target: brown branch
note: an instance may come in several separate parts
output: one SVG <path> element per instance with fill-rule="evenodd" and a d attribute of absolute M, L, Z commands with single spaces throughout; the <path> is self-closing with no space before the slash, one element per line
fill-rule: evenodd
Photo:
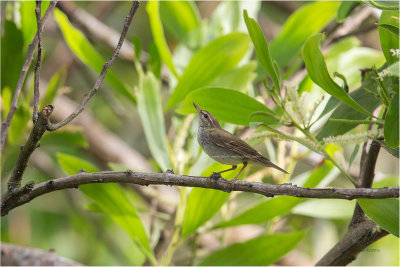
<path fill-rule="evenodd" d="M 93 96 L 99 89 L 106 75 L 108 70 L 113 62 L 118 56 L 122 45 L 126 36 L 133 17 L 137 10 L 139 6 L 139 0 L 134 0 L 129 13 L 125 20 L 121 35 L 117 46 L 110 60 L 105 63 L 99 77 L 96 82 L 92 89 L 87 93 L 76 110 L 73 112 L 66 118 L 60 122 L 55 124 L 49 124 L 46 130 L 52 131 L 64 126 L 73 120 L 77 116 L 82 112 L 86 104 Z"/>
<path fill-rule="evenodd" d="M 34 50 L 38 42 L 38 33 L 36 33 L 35 37 L 29 45 L 26 58 L 21 70 L 14 93 L 9 111 L 5 120 L 1 125 L 0 146 L 0 151 L 3 149 L 6 139 L 9 127 L 14 114 L 17 108 L 17 104 L 21 90 L 25 80 L 28 70 L 33 59 Z M 42 23 L 43 27 L 49 15 L 52 11 L 56 5 L 58 0 L 52 0 L 47 9 L 42 19 Z"/>
<path fill-rule="evenodd" d="M 343 237 L 326 255 L 324 255 L 316 265 L 323 265 L 327 266 L 336 265 L 346 265 L 353 261 L 361 251 L 371 244 L 388 234 L 388 232 L 382 229 L 374 222 L 368 219 L 359 204 L 357 203 L 350 223 L 348 232 Z M 377 140 L 373 140 L 367 152 L 368 141 L 364 143 L 360 163 L 360 172 L 358 182 L 358 188 L 371 188 L 374 179 L 376 163 L 381 145 Z M 386 109 L 382 118 L 384 120 L 386 113 Z M 369 130 L 373 127 L 370 124 Z M 382 129 L 382 126 L 377 127 Z"/>
<path fill-rule="evenodd" d="M 53 105 L 45 105 L 39 113 L 37 121 L 34 125 L 29 137 L 25 144 L 20 148 L 20 152 L 8 183 L 8 193 L 12 195 L 20 188 L 21 184 L 22 176 L 26 168 L 29 159 L 34 150 L 39 146 L 39 141 L 42 136 L 45 132 L 47 126 L 49 122 L 49 118 L 53 111 Z"/>
<path fill-rule="evenodd" d="M 377 240 L 388 234 L 387 232 L 376 225 L 373 221 L 368 220 L 362 222 L 351 228 L 339 242 L 319 261 L 315 264 L 318 266 L 344 266 L 353 261 L 362 250 L 366 247 L 373 243 Z"/>
<path fill-rule="evenodd" d="M 56 255 L 54 251 L 47 251 L 35 248 L 30 247 L 11 244 L 1 243 L 1 266 L 84 266 L 81 264 L 66 258 Z"/>
<path fill-rule="evenodd" d="M 128 171 L 119 172 L 117 171 L 102 171 L 104 172 L 86 173 L 84 172 L 69 176 L 46 181 L 34 186 L 32 190 L 21 196 L 18 201 L 3 203 L 1 209 L 1 216 L 5 215 L 12 209 L 28 202 L 39 196 L 55 191 L 70 188 L 76 188 L 82 185 L 96 183 L 129 183 L 148 186 L 149 185 L 160 185 L 196 187 L 215 189 L 227 192 L 238 191 L 255 193 L 270 197 L 281 195 L 285 195 L 304 198 L 343 199 L 350 200 L 360 198 L 378 199 L 385 198 L 395 198 L 399 197 L 399 187 L 387 187 L 378 189 L 364 188 L 349 189 L 329 188 L 320 189 L 299 187 L 291 184 L 271 184 L 243 181 L 238 181 L 233 184 L 228 180 L 222 179 L 212 179 L 205 177 L 189 176 L 170 173 L 144 173 Z"/>
<path fill-rule="evenodd" d="M 33 111 L 33 115 L 32 117 L 33 123 L 37 123 L 36 122 L 38 118 L 38 108 L 40 95 L 39 88 L 40 69 L 41 65 L 42 43 L 42 28 L 41 9 L 41 5 L 42 1 L 40 0 L 36 0 L 36 5 L 35 12 L 37 24 L 37 34 L 38 38 L 37 51 L 37 59 L 34 70 L 34 90 Z"/>

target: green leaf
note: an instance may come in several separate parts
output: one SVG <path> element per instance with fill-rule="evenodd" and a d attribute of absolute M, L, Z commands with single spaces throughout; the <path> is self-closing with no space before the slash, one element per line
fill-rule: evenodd
<path fill-rule="evenodd" d="M 378 224 L 381 227 L 395 236 L 399 237 L 399 199 L 359 199 L 358 202 L 361 207 L 368 217 Z"/>
<path fill-rule="evenodd" d="M 342 1 L 339 8 L 337 12 L 337 21 L 340 23 L 344 21 L 350 14 L 355 7 L 359 5 L 359 2 L 355 1 L 348 1 L 344 0 L 346 1 Z"/>
<path fill-rule="evenodd" d="M 2 21 L 1 55 L 1 89 L 7 86 L 14 91 L 16 87 L 17 83 L 25 57 L 25 52 L 23 52 L 23 34 L 17 27 L 14 22 L 6 20 L 4 24 Z"/>
<path fill-rule="evenodd" d="M 64 85 L 67 73 L 67 68 L 63 67 L 53 75 L 48 84 L 47 89 L 44 96 L 43 97 L 40 105 L 39 110 L 41 110 L 43 106 L 49 104 L 53 104 L 53 102 L 57 94 L 59 89 Z"/>
<path fill-rule="evenodd" d="M 287 253 L 296 247 L 297 243 L 305 236 L 305 232 L 294 232 L 290 233 L 282 233 L 258 237 L 242 243 L 237 243 L 215 252 L 206 258 L 197 265 L 204 266 L 238 266 L 245 265 L 249 266 L 256 265 L 266 266 L 274 263 L 281 258 Z"/>
<path fill-rule="evenodd" d="M 54 131 L 46 133 L 41 139 L 40 144 L 41 142 L 41 147 L 45 147 L 49 146 L 54 147 L 80 147 L 87 148 L 88 144 L 82 132 L 80 131 L 58 130 L 59 131 Z"/>
<path fill-rule="evenodd" d="M 308 200 L 301 203 L 292 209 L 292 213 L 294 214 L 312 217 L 314 218 L 331 219 L 342 219 L 351 218 L 353 214 L 355 205 L 355 201 L 342 200 L 338 199 L 334 200 L 330 199 L 321 199 L 315 200 Z"/>
<path fill-rule="evenodd" d="M 320 49 L 320 45 L 324 34 L 316 34 L 308 39 L 303 49 L 303 56 L 309 76 L 314 82 L 328 93 L 342 101 L 342 102 L 359 111 L 365 114 L 370 115 L 370 113 L 356 102 L 337 84 L 333 80 L 330 76 L 328 72 L 324 57 Z"/>
<path fill-rule="evenodd" d="M 111 183 L 106 184 L 93 184 L 83 185 L 78 188 L 90 199 L 91 199 L 100 210 L 108 215 L 116 223 L 129 234 L 135 244 L 142 248 L 142 252 L 152 260 L 154 260 L 154 258 L 145 229 L 134 207 L 125 193 L 117 184 Z M 78 173 L 80 169 L 84 169 L 87 172 L 95 172 L 98 170 L 93 165 L 79 158 L 65 154 L 57 153 L 57 158 L 60 166 L 63 168 L 66 173 L 70 175 Z"/>
<path fill-rule="evenodd" d="M 378 24 L 378 26 L 386 30 L 391 33 L 398 38 L 399 38 L 399 28 L 393 25 L 387 24 Z"/>
<path fill-rule="evenodd" d="M 189 33 L 200 25 L 200 16 L 196 6 L 194 2 L 188 1 L 160 1 L 160 13 L 161 19 L 167 30 L 173 34 L 177 38 L 182 42 L 187 44 L 191 42 Z"/>
<path fill-rule="evenodd" d="M 189 194 L 185 211 L 183 224 L 182 227 L 182 237 L 184 238 L 197 230 L 201 226 L 206 222 L 212 218 L 220 209 L 229 197 L 230 194 L 228 193 L 217 190 L 201 188 L 193 188 Z M 208 176 L 217 171 L 226 169 L 227 166 L 219 163 L 215 163 L 203 172 L 202 176 Z M 237 173 L 235 171 L 231 172 L 227 172 L 224 176 L 225 179 L 233 179 Z"/>
<path fill-rule="evenodd" d="M 307 39 L 312 35 L 321 31 L 335 16 L 340 5 L 340 2 L 336 1 L 320 1 L 307 4 L 304 5 L 293 13 L 286 22 L 279 34 L 271 43 L 270 47 L 272 56 L 278 63 L 280 67 L 284 67 L 294 59 L 298 55 Z"/>
<path fill-rule="evenodd" d="M 390 49 L 399 49 L 399 38 L 395 36 L 390 32 L 386 31 L 388 30 L 382 27 L 378 27 L 380 42 L 382 50 L 383 53 L 389 65 L 399 61 L 399 59 L 390 52 Z M 382 11 L 381 16 L 379 22 L 380 25 L 386 24 L 387 25 L 391 25 L 394 27 L 399 28 L 399 21 L 394 19 L 395 17 L 399 17 L 399 13 L 396 11 Z"/>
<path fill-rule="evenodd" d="M 264 201 L 263 201 L 231 219 L 217 224 L 214 228 L 228 227 L 246 224 L 256 224 L 268 221 L 277 216 L 285 215 L 298 204 L 305 200 L 289 196 L 278 196 Z M 317 186 L 331 171 L 334 165 L 326 160 L 323 165 L 313 170 L 312 172 L 303 186 L 311 188 Z"/>
<path fill-rule="evenodd" d="M 164 32 L 160 17 L 159 10 L 159 1 L 148 1 L 147 3 L 146 10 L 149 16 L 150 23 L 151 29 L 153 35 L 154 41 L 157 47 L 161 57 L 164 62 L 168 67 L 175 77 L 178 77 L 172 58 L 171 54 L 164 36 Z"/>
<path fill-rule="evenodd" d="M 144 77 L 140 77 L 138 95 L 138 110 L 141 120 L 149 149 L 152 155 L 162 170 L 165 171 L 172 168 L 172 165 L 168 154 L 166 134 L 164 118 L 162 111 L 160 89 L 161 85 L 151 72 L 148 72 Z"/>
<path fill-rule="evenodd" d="M 261 29 L 257 22 L 253 19 L 248 17 L 247 10 L 244 10 L 243 13 L 245 22 L 250 36 L 255 48 L 258 59 L 271 78 L 277 91 L 280 89 L 280 82 L 279 75 L 274 67 L 272 58 L 264 34 Z"/>
<path fill-rule="evenodd" d="M 193 101 L 201 108 L 210 112 L 220 120 L 236 124 L 249 125 L 249 115 L 257 111 L 273 112 L 266 107 L 266 106 L 254 99 L 240 92 L 231 89 L 217 88 L 202 88 L 193 91 L 186 96 L 184 104 L 176 111 L 183 114 L 195 113 L 196 111 L 193 105 Z"/>
<path fill-rule="evenodd" d="M 258 64 L 254 61 L 249 61 L 248 63 L 230 70 L 226 72 L 221 75 L 215 80 L 210 85 L 210 87 L 216 87 L 231 88 L 243 92 L 247 91 L 253 81 L 256 77 L 255 70 Z"/>
<path fill-rule="evenodd" d="M 362 0 L 360 1 L 372 7 L 377 8 L 383 10 L 399 10 L 399 6 L 396 1 L 388 0 Z"/>
<path fill-rule="evenodd" d="M 180 103 L 190 91 L 209 85 L 212 82 L 223 73 L 235 67 L 248 50 L 250 42 L 248 35 L 241 33 L 233 33 L 221 37 L 214 40 L 207 45 L 196 52 L 186 68 L 171 96 L 168 103 L 167 108 L 171 108 Z"/>
<path fill-rule="evenodd" d="M 395 148 L 399 146 L 399 95 L 397 92 L 397 94 L 393 96 L 391 103 L 388 109 L 385 121 L 384 128 L 384 134 L 385 140 L 387 144 L 390 148 Z"/>
<path fill-rule="evenodd" d="M 99 53 L 95 49 L 90 43 L 85 36 L 70 23 L 66 15 L 55 8 L 54 13 L 54 17 L 64 37 L 67 44 L 72 51 L 83 63 L 87 65 L 100 74 L 105 61 Z M 109 69 L 105 78 L 106 81 L 116 90 L 127 98 L 134 103 L 136 103 L 136 100 L 132 92 L 133 90 L 123 83 L 119 77 L 110 69 Z"/>
<path fill-rule="evenodd" d="M 11 143 L 10 144 L 16 145 L 20 143 L 20 140 L 26 132 L 27 130 L 27 126 L 31 118 L 31 109 L 28 105 L 24 103 L 17 108 L 14 114 L 12 122 L 9 128 L 9 132 L 7 136 L 7 140 Z"/>

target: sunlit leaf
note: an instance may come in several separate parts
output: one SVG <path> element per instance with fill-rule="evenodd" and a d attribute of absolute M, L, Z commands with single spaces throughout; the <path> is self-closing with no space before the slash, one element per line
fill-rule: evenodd
<path fill-rule="evenodd" d="M 211 42 L 207 45 L 196 52 L 186 68 L 171 96 L 168 103 L 167 108 L 171 108 L 175 106 L 183 100 L 187 94 L 191 91 L 208 85 L 216 79 L 221 74 L 235 67 L 248 50 L 250 42 L 248 35 L 241 33 L 233 33 L 221 37 Z"/>
<path fill-rule="evenodd" d="M 280 89 L 280 85 L 279 72 L 276 71 L 273 64 L 273 60 L 271 57 L 270 51 L 263 32 L 257 22 L 253 19 L 248 17 L 247 10 L 244 10 L 243 13 L 245 22 L 250 36 L 255 48 L 258 60 L 267 72 L 271 78 L 277 91 Z"/>
<path fill-rule="evenodd" d="M 284 67 L 299 54 L 303 45 L 310 36 L 321 31 L 335 16 L 340 5 L 340 2 L 336 1 L 318 1 L 316 2 L 308 3 L 295 11 L 288 19 L 277 37 L 272 41 L 270 46 L 272 58 L 276 60 L 279 63 L 280 67 Z"/>
<path fill-rule="evenodd" d="M 328 93 L 333 96 L 337 98 L 349 106 L 365 114 L 370 115 L 370 113 L 351 98 L 338 84 L 333 81 L 328 72 L 324 58 L 324 57 L 320 49 L 320 45 L 324 34 L 316 34 L 308 39 L 303 49 L 303 56 L 309 76 L 314 82 Z"/>
<path fill-rule="evenodd" d="M 394 35 L 395 37 L 399 38 L 399 28 L 393 25 L 387 24 L 378 24 L 378 26 L 386 30 Z"/>
<path fill-rule="evenodd" d="M 81 32 L 74 27 L 69 21 L 66 15 L 55 8 L 54 13 L 54 17 L 64 37 L 67 44 L 74 54 L 85 64 L 89 66 L 99 74 L 102 70 L 105 61 L 99 53 L 95 49 Z M 133 94 L 133 90 L 123 83 L 119 77 L 110 69 L 109 69 L 105 78 L 106 81 L 116 90 L 134 103 L 136 103 L 136 100 Z"/>
<path fill-rule="evenodd" d="M 358 199 L 357 201 L 365 213 L 382 228 L 396 236 L 399 237 L 399 199 Z"/>
<path fill-rule="evenodd" d="M 351 201 L 338 199 L 320 199 L 316 200 L 315 199 L 311 200 L 308 200 L 301 203 L 292 209 L 292 213 L 294 214 L 312 217 L 314 218 L 331 219 L 340 219 L 351 218 L 353 214 L 355 205 L 355 201 Z"/>
<path fill-rule="evenodd" d="M 149 257 L 154 258 L 145 229 L 134 207 L 123 190 L 116 184 L 111 183 L 106 184 L 89 184 L 80 186 L 79 189 L 89 198 L 93 201 L 100 210 L 110 216 L 110 218 L 129 234 L 132 239 L 141 249 L 143 254 Z M 58 153 L 57 158 L 60 165 L 68 175 L 77 174 L 82 168 L 87 172 L 95 172 L 98 170 L 92 164 L 74 156 Z"/>
<path fill-rule="evenodd" d="M 246 64 L 232 69 L 226 72 L 221 75 L 215 80 L 210 84 L 210 87 L 231 88 L 242 92 L 246 92 L 248 90 L 251 83 L 256 78 L 256 74 L 254 72 L 258 64 L 254 61 L 251 61 Z"/>
<path fill-rule="evenodd" d="M 140 79 L 138 94 L 138 111 L 141 119 L 147 142 L 151 153 L 154 158 L 163 171 L 173 168 L 169 157 L 166 140 L 166 133 L 164 117 L 162 110 L 160 91 L 160 83 L 150 71 L 145 76 Z"/>
<path fill-rule="evenodd" d="M 384 132 L 385 140 L 389 147 L 394 148 L 398 147 L 399 145 L 399 94 L 397 94 L 393 96 L 393 97 L 388 110 L 387 113 L 384 126 Z"/>
<path fill-rule="evenodd" d="M 182 42 L 190 44 L 191 42 L 189 33 L 200 25 L 200 16 L 196 6 L 194 2 L 190 1 L 160 1 L 160 16 L 163 23 L 167 29 L 171 33 Z"/>
<path fill-rule="evenodd" d="M 164 62 L 175 76 L 178 77 L 174 64 L 172 60 L 172 57 L 165 39 L 164 32 L 160 17 L 159 10 L 159 5 L 160 5 L 159 1 L 148 1 L 147 3 L 146 10 L 149 16 L 151 29 L 153 35 L 154 41 L 157 47 L 161 57 Z"/>
<path fill-rule="evenodd" d="M 263 236 L 241 243 L 237 243 L 215 252 L 207 257 L 197 265 L 204 266 L 239 266 L 244 265 L 251 266 L 253 265 L 266 266 L 274 263 L 291 250 L 296 247 L 297 243 L 304 237 L 305 232 L 294 232 L 290 233 L 281 233 Z"/>
<path fill-rule="evenodd" d="M 183 114 L 195 113 L 196 111 L 193 105 L 193 101 L 201 108 L 210 112 L 220 120 L 236 124 L 247 125 L 249 124 L 249 115 L 257 111 L 261 111 L 272 112 L 264 105 L 253 98 L 235 90 L 222 88 L 201 88 L 193 91 L 186 96 L 184 103 L 177 111 Z"/>

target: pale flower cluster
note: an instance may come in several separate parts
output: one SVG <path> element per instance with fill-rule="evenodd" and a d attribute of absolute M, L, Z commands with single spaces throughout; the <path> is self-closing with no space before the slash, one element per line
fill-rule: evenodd
<path fill-rule="evenodd" d="M 387 69 L 382 70 L 384 71 L 378 73 L 378 79 L 382 81 L 383 81 L 384 77 L 389 76 L 391 76 L 391 72 Z"/>
<path fill-rule="evenodd" d="M 356 144 L 364 142 L 370 138 L 372 139 L 375 138 L 379 138 L 383 137 L 383 129 L 375 129 L 373 130 L 372 130 L 355 134 L 348 134 L 337 136 L 332 136 L 324 138 L 323 139 L 324 144 L 334 143 L 337 144 Z"/>
<path fill-rule="evenodd" d="M 394 56 L 398 58 L 400 58 L 400 49 L 390 49 L 390 51 L 392 54 L 392 56 Z"/>

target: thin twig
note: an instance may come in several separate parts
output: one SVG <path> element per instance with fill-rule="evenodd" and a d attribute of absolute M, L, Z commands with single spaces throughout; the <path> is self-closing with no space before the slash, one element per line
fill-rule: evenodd
<path fill-rule="evenodd" d="M 343 199 L 351 200 L 361 198 L 377 199 L 388 198 L 399 198 L 399 187 L 387 187 L 378 189 L 364 188 L 349 189 L 333 188 L 305 188 L 290 184 L 271 184 L 243 181 L 237 181 L 233 184 L 230 180 L 218 179 L 211 180 L 207 177 L 203 177 L 180 175 L 169 173 L 146 173 L 127 171 L 103 171 L 101 172 L 87 173 L 83 172 L 73 175 L 46 181 L 34 186 L 31 191 L 21 196 L 19 200 L 11 203 L 2 203 L 1 215 L 4 216 L 12 209 L 30 201 L 39 196 L 55 191 L 70 188 L 76 188 L 81 185 L 96 183 L 129 183 L 148 186 L 149 185 L 164 185 L 175 186 L 197 187 L 221 190 L 225 192 L 238 191 L 255 193 L 270 197 L 281 195 L 285 195 L 304 198 Z"/>
<path fill-rule="evenodd" d="M 129 13 L 125 20 L 122 32 L 117 46 L 110 60 L 105 63 L 99 77 L 96 82 L 92 89 L 87 93 L 76 110 L 73 112 L 66 118 L 60 122 L 55 124 L 49 124 L 46 130 L 52 131 L 64 126 L 73 120 L 77 116 L 82 112 L 86 104 L 93 96 L 99 89 L 106 75 L 108 70 L 113 62 L 118 56 L 122 45 L 126 36 L 133 17 L 137 10 L 139 6 L 139 0 L 134 0 Z"/>
<path fill-rule="evenodd" d="M 37 59 L 34 70 L 34 90 L 33 111 L 33 115 L 32 117 L 33 123 L 37 123 L 36 122 L 38 118 L 38 109 L 40 94 L 39 90 L 40 70 L 41 65 L 42 43 L 42 28 L 41 9 L 41 5 L 42 1 L 40 0 L 36 0 L 36 5 L 35 12 L 37 24 L 37 34 L 38 38 L 37 51 Z"/>
<path fill-rule="evenodd" d="M 0 148 L 0 152 L 3 149 L 9 128 L 14 114 L 17 108 L 17 104 L 21 90 L 25 80 L 28 70 L 33 59 L 33 53 L 38 41 L 38 33 L 36 33 L 35 37 L 29 45 L 26 58 L 21 70 L 14 93 L 9 111 L 5 120 L 1 125 Z M 57 4 L 58 0 L 52 0 L 47 9 L 42 19 L 42 25 L 44 25 L 49 15 Z"/>

